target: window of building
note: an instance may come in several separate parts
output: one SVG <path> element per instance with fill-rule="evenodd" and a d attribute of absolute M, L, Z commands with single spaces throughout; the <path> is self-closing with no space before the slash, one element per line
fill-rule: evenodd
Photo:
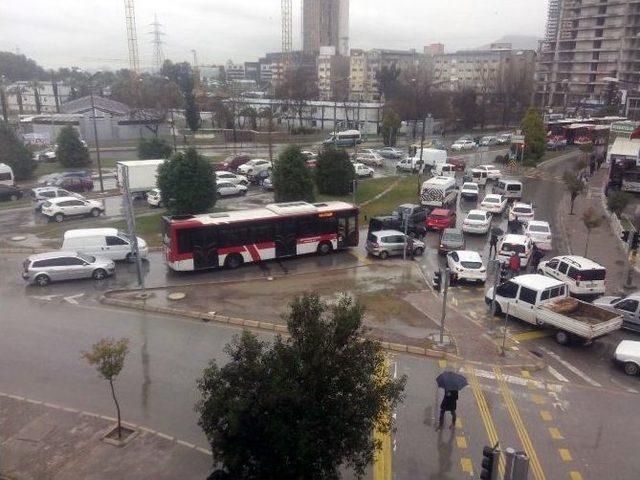
<path fill-rule="evenodd" d="M 601 40 L 597 40 L 593 42 L 593 47 L 594 49 L 598 49 L 601 48 L 602 42 Z"/>
<path fill-rule="evenodd" d="M 605 23 L 605 18 L 603 17 L 596 19 L 596 25 L 599 26 L 603 26 Z"/>
<path fill-rule="evenodd" d="M 593 52 L 592 57 L 593 60 L 599 60 L 600 53 L 598 52 Z"/>
<path fill-rule="evenodd" d="M 596 30 L 595 31 L 595 36 L 596 38 L 600 38 L 603 37 L 603 29 L 598 29 Z"/>
<path fill-rule="evenodd" d="M 590 74 L 589 77 L 589 82 L 593 83 L 594 82 L 596 81 L 596 75 L 594 74 Z"/>
<path fill-rule="evenodd" d="M 592 63 L 590 66 L 590 70 L 594 72 L 597 71 L 598 64 L 596 63 Z"/>

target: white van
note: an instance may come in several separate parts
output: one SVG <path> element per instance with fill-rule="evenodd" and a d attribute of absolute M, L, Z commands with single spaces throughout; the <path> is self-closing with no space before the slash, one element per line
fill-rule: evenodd
<path fill-rule="evenodd" d="M 446 150 L 442 150 L 430 148 L 423 148 L 422 151 L 422 161 L 425 167 L 435 167 L 439 164 L 446 163 L 447 159 L 447 154 Z M 415 158 L 419 164 L 421 150 L 417 149 L 416 153 L 413 158 Z"/>
<path fill-rule="evenodd" d="M 486 170 L 474 168 L 470 170 L 469 175 L 471 182 L 475 183 L 481 186 L 485 186 L 487 182 L 488 178 L 488 173 Z"/>
<path fill-rule="evenodd" d="M 122 260 L 133 261 L 131 241 L 127 234 L 114 228 L 96 228 L 94 229 L 79 229 L 69 230 L 64 233 L 63 243 L 61 249 L 67 251 L 74 251 L 86 254 L 103 257 L 113 260 Z M 148 254 L 148 244 L 138 236 L 138 247 L 141 258 L 146 258 Z"/>
<path fill-rule="evenodd" d="M 419 160 L 414 157 L 406 157 L 396 163 L 396 170 L 406 172 L 417 172 L 420 168 Z"/>
<path fill-rule="evenodd" d="M 455 177 L 456 169 L 454 165 L 446 163 L 440 163 L 435 166 L 431 171 L 432 176 L 440 176 Z"/>
<path fill-rule="evenodd" d="M 0 184 L 10 186 L 14 186 L 14 174 L 12 168 L 8 165 L 4 163 L 0 163 Z"/>
<path fill-rule="evenodd" d="M 445 207 L 449 205 L 455 205 L 458 193 L 455 178 L 443 176 L 437 176 L 439 177 L 434 177 L 424 182 L 421 188 L 421 203 L 423 206 L 438 207 Z"/>
<path fill-rule="evenodd" d="M 605 280 L 606 274 L 606 268 L 599 264 L 582 256 L 562 255 L 540 263 L 538 267 L 538 273 L 555 278 L 566 283 L 569 287 L 570 293 L 575 296 L 590 296 L 603 295 L 605 292 L 606 284 Z"/>
<path fill-rule="evenodd" d="M 493 193 L 501 195 L 508 199 L 521 199 L 523 194 L 523 186 L 522 182 L 516 180 L 506 179 L 501 179 L 497 181 L 492 190 Z"/>

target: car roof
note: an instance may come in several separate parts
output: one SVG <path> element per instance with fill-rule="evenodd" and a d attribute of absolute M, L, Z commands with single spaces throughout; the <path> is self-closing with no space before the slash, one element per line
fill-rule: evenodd
<path fill-rule="evenodd" d="M 46 186 L 42 187 L 36 187 L 32 188 L 32 190 L 34 193 L 38 193 L 43 192 L 57 190 L 62 190 L 62 188 L 61 187 L 53 186 Z"/>
<path fill-rule="evenodd" d="M 496 197 L 501 199 L 504 197 L 502 196 L 503 195 L 490 193 L 485 195 L 484 199 L 489 198 L 494 198 Z"/>
<path fill-rule="evenodd" d="M 70 200 L 83 200 L 73 196 L 67 196 L 65 197 L 60 197 L 49 199 L 48 202 L 53 203 L 58 203 Z"/>
<path fill-rule="evenodd" d="M 470 250 L 460 250 L 455 252 L 459 255 L 458 256 L 460 261 L 475 261 L 480 260 L 482 263 L 482 258 L 479 254 L 478 252 Z"/>
<path fill-rule="evenodd" d="M 455 184 L 455 178 L 444 176 L 437 176 L 427 180 L 422 184 L 422 188 L 433 186 L 446 186 L 450 184 Z"/>
<path fill-rule="evenodd" d="M 528 243 L 529 239 L 527 236 L 518 234 L 506 234 L 502 239 L 502 243 L 521 244 Z"/>
<path fill-rule="evenodd" d="M 530 220 L 527 225 L 529 226 L 533 225 L 542 226 L 546 226 L 550 228 L 550 226 L 549 222 L 545 221 L 535 220 Z"/>
<path fill-rule="evenodd" d="M 553 278 L 538 274 L 526 274 L 524 275 L 517 276 L 511 279 L 511 282 L 515 283 L 522 286 L 536 290 L 541 290 L 557 286 L 564 285 L 564 282 Z"/>
<path fill-rule="evenodd" d="M 473 182 L 464 182 L 461 188 L 463 189 L 466 187 L 472 187 L 475 189 L 479 189 L 479 185 Z"/>
<path fill-rule="evenodd" d="M 64 239 L 75 238 L 80 238 L 90 236 L 115 236 L 119 231 L 115 228 L 90 228 L 88 229 L 77 229 L 67 230 L 64 234 Z"/>
<path fill-rule="evenodd" d="M 640 341 L 626 340 L 622 340 L 616 348 L 615 353 L 617 354 L 639 356 L 640 354 Z"/>
<path fill-rule="evenodd" d="M 512 207 L 513 208 L 520 207 L 524 207 L 533 208 L 533 206 L 531 204 L 523 202 L 515 202 Z"/>
<path fill-rule="evenodd" d="M 31 255 L 27 258 L 31 261 L 42 260 L 46 259 L 57 258 L 65 256 L 77 256 L 77 252 L 73 251 L 54 251 L 50 252 L 47 252 Z"/>
<path fill-rule="evenodd" d="M 373 234 L 377 236 L 396 235 L 404 235 L 403 233 L 397 230 L 393 230 L 389 229 L 390 230 L 381 230 L 374 232 L 370 232 Z"/>
<path fill-rule="evenodd" d="M 481 164 L 483 165 L 479 165 L 479 167 L 483 167 L 493 169 L 499 169 L 499 168 L 493 165 L 489 164 Z M 495 137 L 491 137 L 489 138 L 493 138 Z"/>
<path fill-rule="evenodd" d="M 580 268 L 589 269 L 604 269 L 605 267 L 599 264 L 594 261 L 584 257 L 572 255 L 561 255 L 563 256 L 552 257 L 558 259 L 565 260 L 569 263 L 577 264 Z"/>
<path fill-rule="evenodd" d="M 485 216 L 489 213 L 484 210 L 477 209 L 473 209 L 469 211 L 467 215 L 474 214 L 480 214 L 484 216 Z"/>
<path fill-rule="evenodd" d="M 505 184 L 518 184 L 522 186 L 522 182 L 518 180 L 512 179 L 500 179 L 499 182 L 501 182 Z"/>
<path fill-rule="evenodd" d="M 463 236 L 463 232 L 462 229 L 458 228 L 445 228 L 442 233 L 443 235 L 446 234 L 454 234 Z"/>

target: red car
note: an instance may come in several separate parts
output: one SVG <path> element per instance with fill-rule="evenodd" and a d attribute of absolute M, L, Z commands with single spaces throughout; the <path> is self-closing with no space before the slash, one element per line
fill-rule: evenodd
<path fill-rule="evenodd" d="M 426 225 L 427 229 L 436 230 L 442 230 L 448 228 L 456 228 L 456 215 L 455 211 L 450 210 L 441 208 L 435 208 L 429 215 L 426 220 Z"/>
<path fill-rule="evenodd" d="M 232 156 L 226 159 L 222 165 L 222 169 L 229 171 L 234 172 L 242 165 L 248 162 L 252 158 L 247 155 L 238 155 L 236 156 Z"/>
<path fill-rule="evenodd" d="M 466 164 L 465 160 L 461 157 L 451 157 L 447 158 L 447 163 L 448 163 L 455 166 L 454 170 L 457 171 L 464 172 L 466 168 Z"/>

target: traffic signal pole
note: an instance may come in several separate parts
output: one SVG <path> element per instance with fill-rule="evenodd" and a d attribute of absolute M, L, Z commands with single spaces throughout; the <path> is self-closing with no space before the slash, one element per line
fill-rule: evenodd
<path fill-rule="evenodd" d="M 443 289 L 443 295 L 442 308 L 440 328 L 440 339 L 439 341 L 440 345 L 444 345 L 444 336 L 446 313 L 447 297 L 450 280 L 450 269 L 444 269 L 444 275 L 442 275 Z"/>

